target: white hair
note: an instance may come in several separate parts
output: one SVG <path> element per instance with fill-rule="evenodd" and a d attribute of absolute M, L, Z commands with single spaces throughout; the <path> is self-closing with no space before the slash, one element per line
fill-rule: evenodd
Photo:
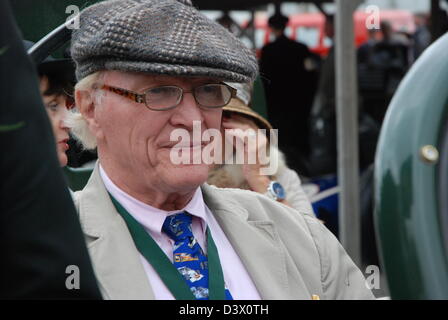
<path fill-rule="evenodd" d="M 65 121 L 66 125 L 70 128 L 71 132 L 76 139 L 82 145 L 83 149 L 92 150 L 97 147 L 97 143 L 95 135 L 90 131 L 89 127 L 87 122 L 83 116 L 76 107 L 68 115 Z M 96 72 L 79 81 L 75 87 L 75 91 L 90 91 L 94 85 L 98 83 L 103 72 Z M 99 104 L 103 95 L 99 94 L 94 97 L 96 104 Z"/>

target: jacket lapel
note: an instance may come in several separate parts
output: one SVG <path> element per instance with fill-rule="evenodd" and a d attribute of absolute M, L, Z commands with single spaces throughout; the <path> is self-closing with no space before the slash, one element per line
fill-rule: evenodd
<path fill-rule="evenodd" d="M 230 202 L 208 185 L 201 186 L 205 202 L 212 212 L 249 273 L 262 299 L 309 299 L 310 296 L 305 284 L 299 275 L 292 276 L 293 282 L 288 276 L 288 270 L 294 270 L 294 267 L 289 266 L 290 262 L 272 221 L 262 220 L 250 221 L 248 211 L 241 204 L 237 206 Z"/>
<path fill-rule="evenodd" d="M 100 176 L 97 164 L 88 183 L 83 191 L 76 195 L 79 208 L 79 212 L 84 231 L 87 237 L 87 244 L 101 290 L 106 299 L 154 299 L 154 295 L 142 264 L 140 256 L 126 225 L 120 215 L 116 212 Z"/>

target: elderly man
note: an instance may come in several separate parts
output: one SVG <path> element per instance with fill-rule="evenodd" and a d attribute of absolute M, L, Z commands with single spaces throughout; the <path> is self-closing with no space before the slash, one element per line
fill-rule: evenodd
<path fill-rule="evenodd" d="M 87 148 L 98 148 L 99 161 L 86 187 L 76 195 L 77 206 L 100 287 L 105 298 L 116 299 L 364 299 L 373 297 L 365 285 L 363 276 L 331 233 L 309 213 L 297 214 L 293 210 L 262 195 L 248 191 L 216 188 L 205 185 L 210 166 L 205 163 L 175 164 L 172 160 L 172 153 L 192 152 L 205 145 L 197 142 L 180 145 L 170 137 L 174 130 L 183 130 L 193 136 L 194 122 L 200 124 L 201 130 L 220 129 L 222 110 L 236 92 L 222 81 L 249 82 L 257 75 L 256 59 L 244 45 L 222 27 L 203 16 L 187 1 L 163 0 L 116 0 L 102 2 L 84 10 L 80 17 L 80 29 L 74 32 L 71 52 L 77 66 L 76 104 L 81 113 L 72 118 L 74 131 Z"/>

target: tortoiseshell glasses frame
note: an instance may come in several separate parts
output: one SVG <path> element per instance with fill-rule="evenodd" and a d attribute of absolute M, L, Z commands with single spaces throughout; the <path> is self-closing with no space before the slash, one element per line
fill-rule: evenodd
<path fill-rule="evenodd" d="M 156 111 L 161 111 L 173 109 L 179 105 L 183 98 L 183 93 L 192 93 L 196 101 L 199 106 L 208 109 L 215 109 L 223 107 L 226 105 L 236 96 L 237 90 L 224 83 L 216 83 L 214 84 L 206 84 L 193 88 L 192 91 L 188 91 L 176 86 L 161 86 L 148 89 L 143 93 L 139 93 L 125 89 L 104 84 L 99 86 L 98 89 L 106 90 L 124 97 L 135 102 L 144 104 L 148 109 Z"/>

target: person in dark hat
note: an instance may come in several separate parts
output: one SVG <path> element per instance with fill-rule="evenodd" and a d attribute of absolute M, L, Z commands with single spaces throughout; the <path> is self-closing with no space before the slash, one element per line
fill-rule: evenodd
<path fill-rule="evenodd" d="M 73 90 L 72 82 L 66 78 L 63 70 L 52 72 L 47 70 L 43 71 L 39 67 L 40 75 L 40 92 L 43 99 L 44 105 L 51 122 L 56 142 L 58 156 L 61 167 L 67 166 L 68 161 L 68 157 L 66 153 L 69 148 L 69 129 L 67 126 L 65 121 L 67 117 L 68 111 L 73 105 L 73 99 L 71 95 Z M 49 62 L 48 64 L 58 64 L 60 63 L 56 61 L 54 62 Z M 51 66 L 50 68 L 57 67 L 55 66 Z"/>
<path fill-rule="evenodd" d="M 252 299 L 373 298 L 365 285 L 363 276 L 334 237 L 311 213 L 303 212 L 299 215 L 292 209 L 255 192 L 243 190 L 215 188 L 206 184 L 210 165 L 202 157 L 220 139 L 206 139 L 220 134 L 223 108 L 236 96 L 236 90 L 226 82 L 251 82 L 257 75 L 257 61 L 251 50 L 220 25 L 204 16 L 187 0 L 108 0 L 88 7 L 80 13 L 80 27 L 72 33 L 71 54 L 76 64 L 75 101 L 80 114 L 72 114 L 72 129 L 86 148 L 97 148 L 99 159 L 89 181 L 83 190 L 75 193 L 75 199 L 96 273 L 104 297 L 108 299 Z"/>
<path fill-rule="evenodd" d="M 68 164 L 68 158 L 66 153 L 69 148 L 68 142 L 69 140 L 69 130 L 65 122 L 68 110 L 72 107 L 74 103 L 73 99 L 74 69 L 73 61 L 67 58 L 61 59 L 55 59 L 50 56 L 37 66 L 39 78 L 40 91 L 46 111 L 51 123 L 55 140 L 59 162 L 62 168 Z M 31 48 L 35 43 L 24 39 L 24 45 L 27 50 Z"/>
<path fill-rule="evenodd" d="M 41 94 L 47 114 L 51 122 L 56 144 L 58 156 L 61 167 L 69 166 L 74 167 L 79 167 L 88 162 L 97 158 L 93 152 L 82 150 L 75 140 L 71 136 L 68 127 L 66 123 L 68 111 L 75 107 L 73 94 L 74 86 L 76 82 L 74 61 L 70 58 L 69 50 L 65 50 L 62 58 L 57 59 L 49 56 L 37 66 Z M 27 51 L 35 44 L 31 41 L 23 40 L 24 45 Z"/>
<path fill-rule="evenodd" d="M 316 70 L 313 55 L 305 44 L 288 38 L 285 33 L 289 18 L 277 12 L 269 18 L 268 22 L 271 33 L 276 39 L 262 47 L 260 62 L 260 73 L 265 89 L 268 115 L 268 119 L 279 132 L 279 146 L 285 153 L 290 162 L 291 167 L 304 176 L 308 174 L 304 159 L 308 156 L 310 149 L 308 141 L 308 120 L 317 83 Z"/>

